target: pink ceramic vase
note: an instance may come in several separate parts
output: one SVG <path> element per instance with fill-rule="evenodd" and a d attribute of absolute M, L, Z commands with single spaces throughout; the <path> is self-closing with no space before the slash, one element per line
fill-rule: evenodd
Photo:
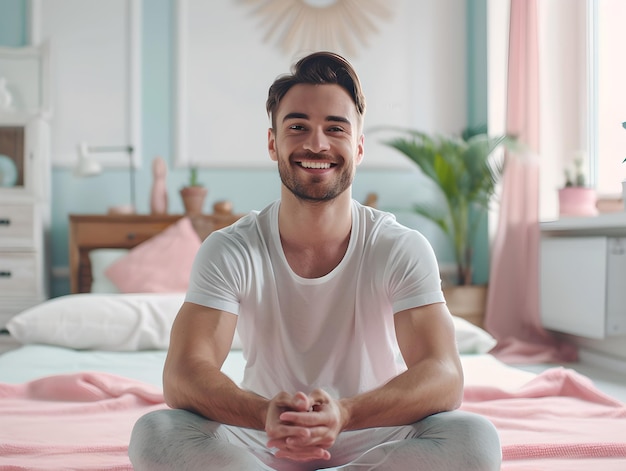
<path fill-rule="evenodd" d="M 598 212 L 596 204 L 597 200 L 595 189 L 592 188 L 572 186 L 563 188 L 559 190 L 559 214 L 561 217 L 578 216 L 596 216 Z"/>

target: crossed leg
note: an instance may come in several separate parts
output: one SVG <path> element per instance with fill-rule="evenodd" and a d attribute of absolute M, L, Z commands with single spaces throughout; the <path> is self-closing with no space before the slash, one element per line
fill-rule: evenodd
<path fill-rule="evenodd" d="M 136 471 L 186 470 L 221 471 L 313 471 L 317 470 L 374 471 L 426 470 L 431 471 L 496 471 L 500 469 L 501 451 L 498 434 L 492 424 L 481 416 L 460 411 L 447 412 L 433 415 L 409 426 L 389 427 L 343 432 L 330 450 L 332 460 L 302 463 L 276 458 L 265 445 L 267 439 L 264 432 L 219 424 L 189 412 L 180 410 L 163 410 L 150 413 L 140 418 L 134 427 L 129 448 L 129 456 Z"/>

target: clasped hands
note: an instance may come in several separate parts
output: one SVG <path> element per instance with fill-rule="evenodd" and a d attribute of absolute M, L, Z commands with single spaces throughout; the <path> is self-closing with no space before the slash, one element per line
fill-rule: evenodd
<path fill-rule="evenodd" d="M 338 401 L 334 399 L 326 392 L 320 389 L 316 389 L 309 395 L 299 392 L 292 395 L 283 391 L 270 400 L 266 421 L 265 430 L 269 438 L 268 447 L 276 449 L 275 456 L 296 461 L 308 461 L 320 459 L 329 460 L 331 455 L 328 450 L 334 443 L 343 426 L 342 409 Z"/>

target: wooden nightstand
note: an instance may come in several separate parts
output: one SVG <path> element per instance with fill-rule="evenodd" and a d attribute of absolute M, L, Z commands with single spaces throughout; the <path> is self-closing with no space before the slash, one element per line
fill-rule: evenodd
<path fill-rule="evenodd" d="M 69 216 L 69 260 L 71 293 L 82 293 L 90 291 L 92 278 L 89 254 L 91 250 L 103 248 L 123 248 L 130 249 L 158 234 L 166 228 L 180 219 L 184 215 L 144 215 L 140 214 L 98 215 L 78 215 L 74 214 Z M 243 215 L 217 211 L 212 214 L 206 214 L 195 216 L 189 216 L 201 239 L 205 238 L 209 233 L 227 226 L 239 219 Z"/>

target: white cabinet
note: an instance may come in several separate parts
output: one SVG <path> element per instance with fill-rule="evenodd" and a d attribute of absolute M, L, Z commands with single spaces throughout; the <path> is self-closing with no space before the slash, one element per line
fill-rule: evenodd
<path fill-rule="evenodd" d="M 48 238 L 50 223 L 50 148 L 48 74 L 49 49 L 46 43 L 38 47 L 12 48 L 0 47 L 0 82 L 2 82 L 4 98 L 0 107 L 0 329 L 15 314 L 48 298 L 49 269 L 48 256 Z"/>
<path fill-rule="evenodd" d="M 0 326 L 4 326 L 9 318 L 26 308 L 41 302 L 48 297 L 49 264 L 47 245 L 50 216 L 50 208 L 48 142 L 48 125 L 40 116 L 23 113 L 0 113 L 0 158 L 3 162 L 0 171 Z"/>
<path fill-rule="evenodd" d="M 540 308 L 542 323 L 547 329 L 593 339 L 601 339 L 611 336 L 626 334 L 626 213 L 617 213 L 588 218 L 572 218 L 542 224 L 540 251 Z"/>

